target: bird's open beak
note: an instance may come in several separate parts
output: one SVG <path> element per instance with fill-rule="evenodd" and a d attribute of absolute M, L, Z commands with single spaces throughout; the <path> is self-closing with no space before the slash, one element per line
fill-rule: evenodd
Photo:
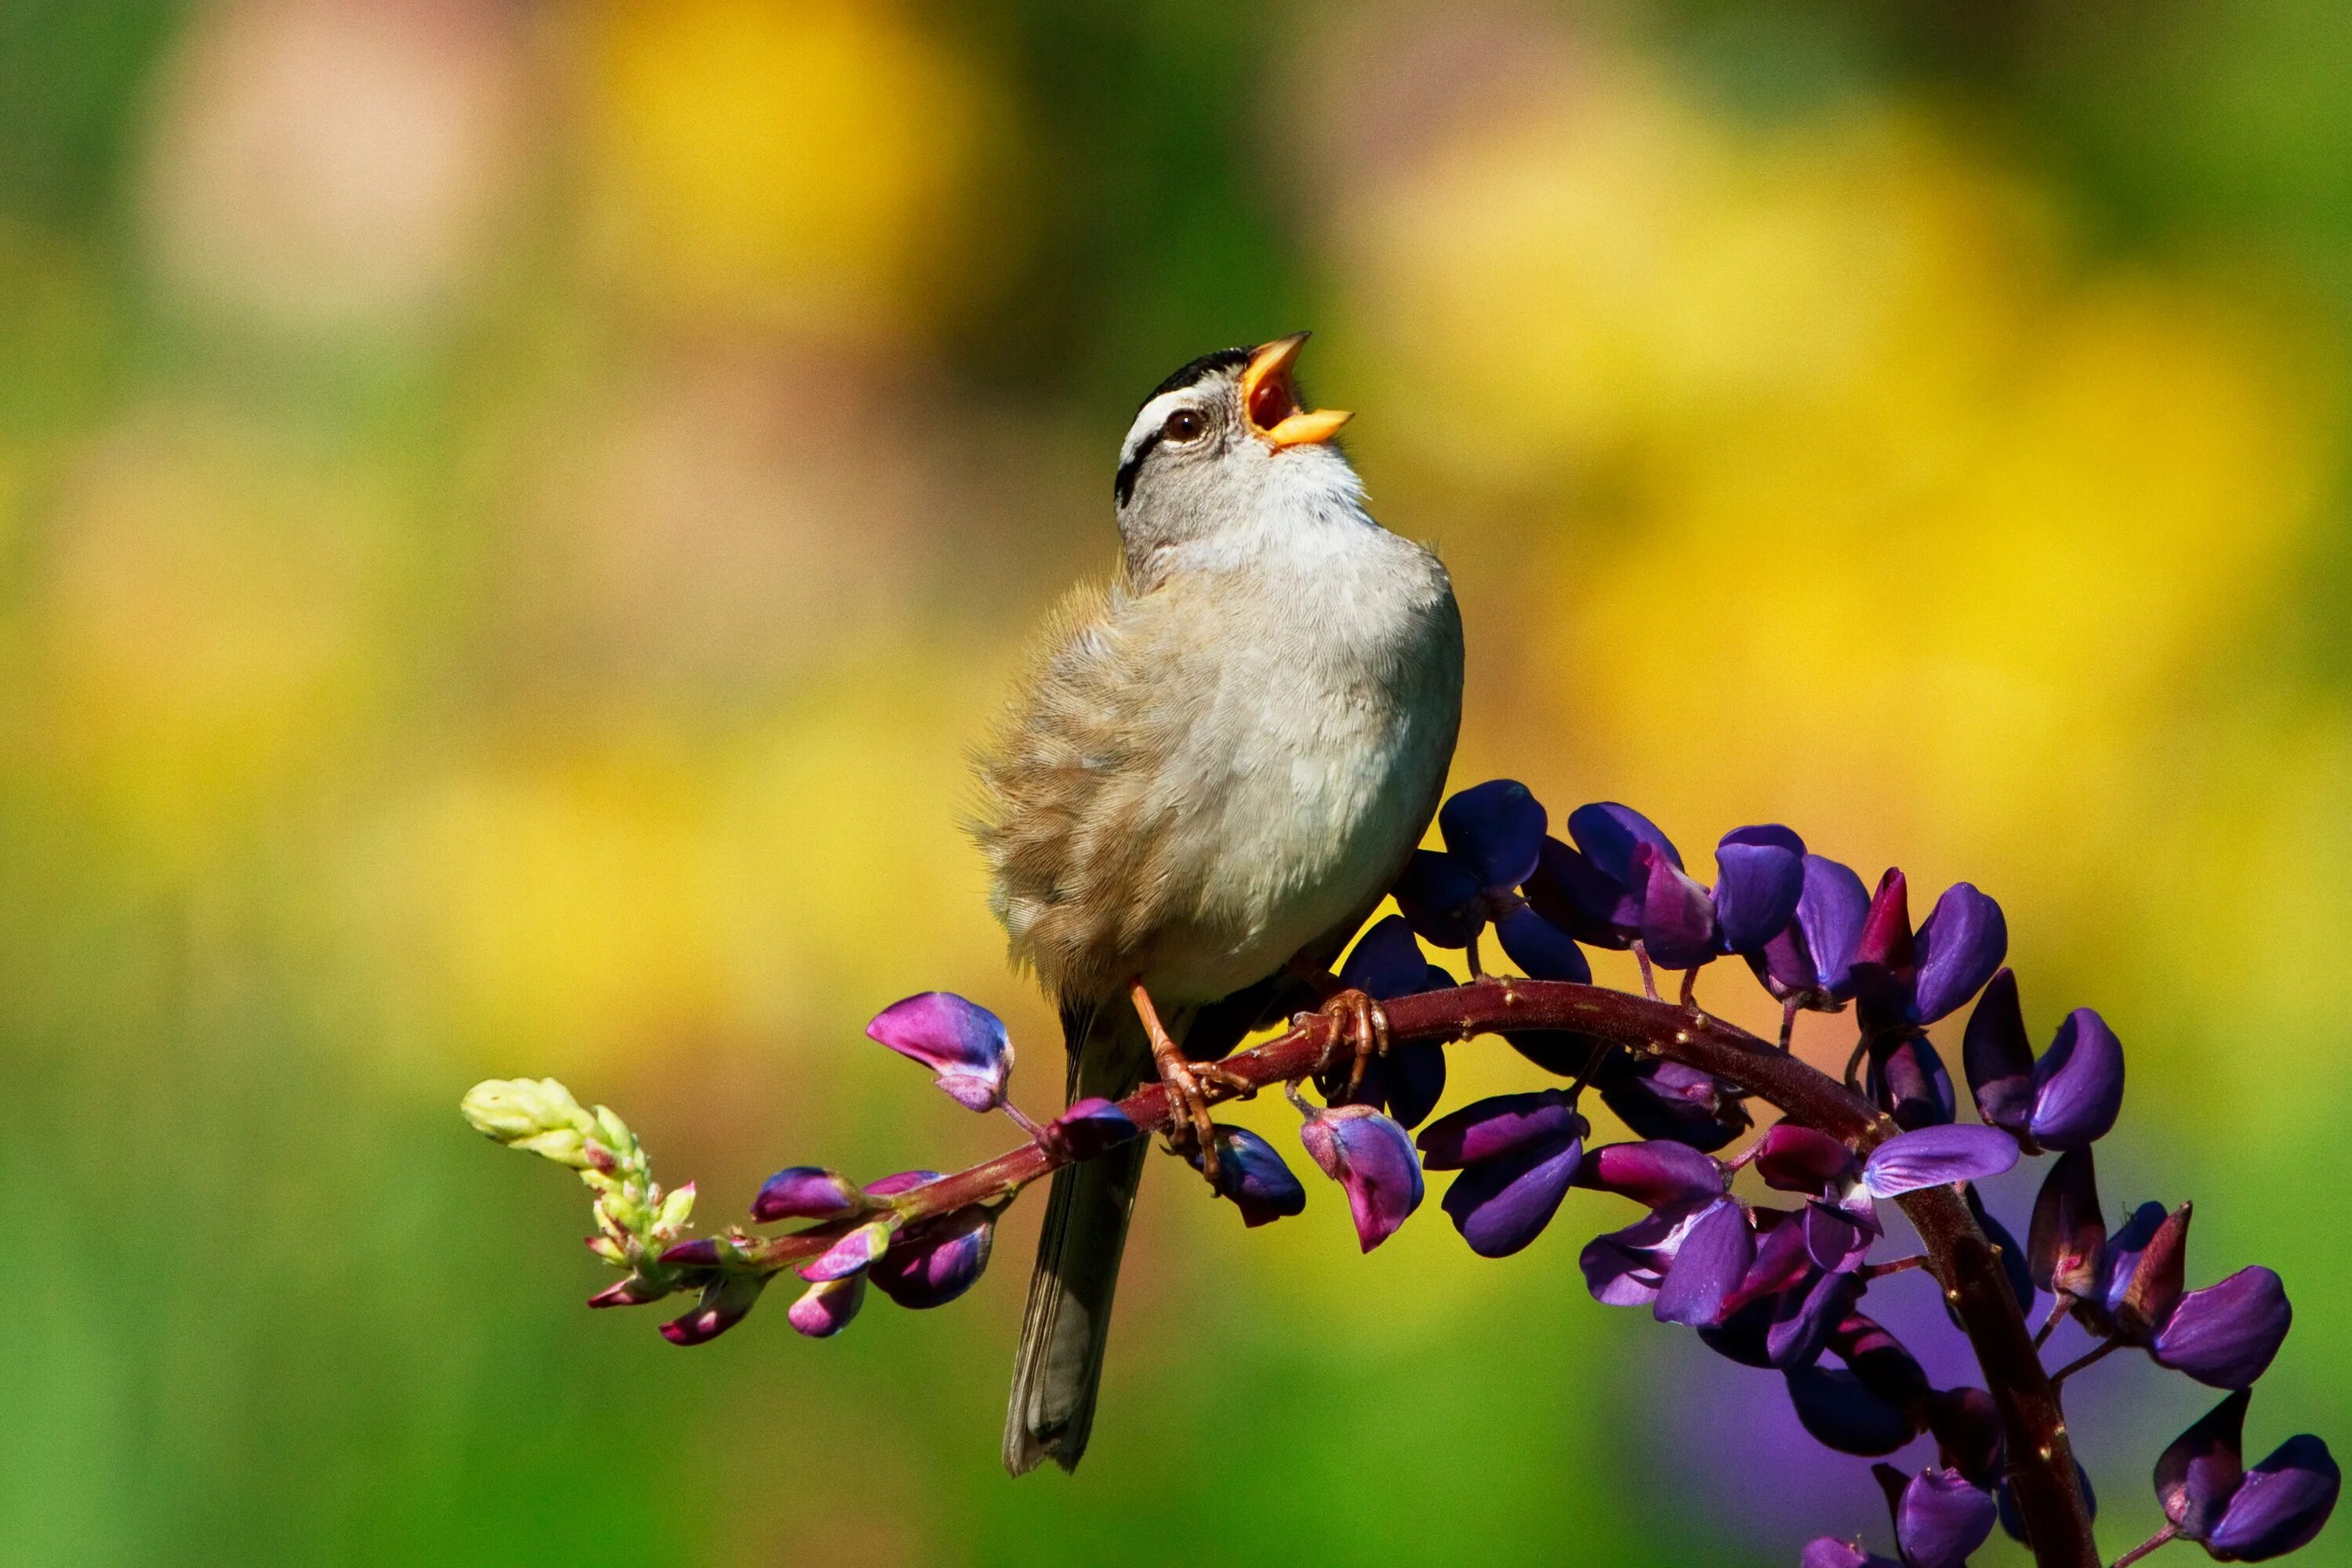
<path fill-rule="evenodd" d="M 1276 450 L 1293 446 L 1319 444 L 1328 441 L 1351 416 L 1349 412 L 1335 410 L 1303 411 L 1298 405 L 1290 368 L 1309 334 L 1303 331 L 1265 344 L 1256 350 L 1241 376 L 1241 391 L 1247 419 L 1254 432 Z"/>

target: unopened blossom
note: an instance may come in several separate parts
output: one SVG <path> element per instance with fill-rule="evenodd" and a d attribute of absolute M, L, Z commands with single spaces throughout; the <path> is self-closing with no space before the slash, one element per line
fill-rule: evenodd
<path fill-rule="evenodd" d="M 2012 1132 L 2030 1152 L 2080 1148 L 2106 1134 L 2119 1115 L 2125 1087 L 2125 1062 L 2119 1040 L 2098 1014 L 2088 1008 L 2075 1009 L 2061 1025 L 2050 1047 L 2037 1060 L 2027 1037 L 2014 973 L 2004 967 L 1989 982 L 1968 1023 L 1963 1051 L 1964 1068 L 1974 1099 L 1985 1121 Z"/>
<path fill-rule="evenodd" d="M 1241 1211 L 1246 1227 L 1254 1227 L 1303 1212 L 1306 1200 L 1305 1189 L 1271 1145 L 1249 1129 L 1220 1123 L 1213 1126 L 1213 1140 L 1218 1159 L 1214 1189 Z M 1203 1168 L 1200 1154 L 1196 1151 L 1185 1156 L 1196 1170 Z"/>
<path fill-rule="evenodd" d="M 1547 1090 L 1535 1093 L 1494 1097 L 1449 1114 L 1423 1131 L 1417 1142 L 1427 1169 L 1459 1171 L 1442 1205 L 1475 1253 L 1490 1258 L 1505 1257 L 1528 1246 L 1550 1221 L 1577 1171 L 1589 1126 L 1564 1090 Z"/>
<path fill-rule="evenodd" d="M 821 1167 L 802 1165 L 780 1170 L 763 1184 L 751 1207 L 753 1220 L 765 1223 L 792 1218 L 831 1220 L 855 1215 L 865 1207 L 865 1194 L 839 1173 Z"/>
<path fill-rule="evenodd" d="M 1851 982 L 1862 1007 L 1865 1031 L 1874 1034 L 1927 1026 L 1965 1005 L 1999 969 L 2008 945 L 2005 920 L 1998 904 L 1968 882 L 1953 884 L 1915 932 L 1908 914 L 1906 881 L 1899 868 L 1885 873 L 1868 910 L 1853 956 Z"/>
<path fill-rule="evenodd" d="M 979 1111 L 992 1110 L 1003 1103 L 1006 1082 L 1013 1064 L 1013 1049 L 1003 1024 L 993 1013 L 950 992 L 929 992 L 908 997 L 883 1011 L 868 1025 L 867 1036 L 934 1071 L 940 1087 L 965 1107 Z"/>
<path fill-rule="evenodd" d="M 1396 1121 L 1366 1105 L 1307 1108 L 1299 1136 L 1308 1153 L 1325 1174 L 1340 1183 L 1348 1194 L 1351 1216 L 1363 1251 L 1370 1252 L 1394 1233 L 1418 1207 L 1423 1196 L 1423 1174 L 1411 1135 Z"/>
<path fill-rule="evenodd" d="M 2309 1542 L 2327 1521 L 2340 1489 L 2340 1473 L 2324 1441 L 2307 1434 L 2291 1438 L 2250 1471 L 2242 1464 L 2242 1428 L 2251 1394 L 2239 1389 L 2179 1436 L 2158 1458 L 2154 1474 L 2155 1490 L 2168 1523 L 2179 1537 L 2200 1543 L 2219 1562 L 2257 1562 L 2285 1554 Z"/>

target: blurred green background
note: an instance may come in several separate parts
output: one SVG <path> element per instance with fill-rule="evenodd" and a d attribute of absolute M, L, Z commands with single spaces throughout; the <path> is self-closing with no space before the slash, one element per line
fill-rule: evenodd
<path fill-rule="evenodd" d="M 1035 1205 L 1015 1209 L 982 1288 L 939 1314 L 874 1308 L 838 1342 L 801 1342 L 772 1309 L 707 1350 L 670 1349 L 647 1313 L 594 1313 L 577 1184 L 468 1133 L 455 1101 L 479 1077 L 551 1073 L 625 1113 L 717 1224 L 791 1161 L 881 1172 L 975 1159 L 1006 1142 L 859 1035 L 872 1011 L 917 988 L 961 989 L 1013 1020 L 1034 1110 L 1060 1081 L 1054 1026 L 1003 960 L 957 818 L 963 763 L 1043 607 L 1110 557 L 1115 447 L 1143 392 L 1197 352 L 1313 326 L 1312 395 L 1360 413 L 1349 444 L 1385 521 L 1444 551 L 1471 629 L 1461 783 L 1510 772 L 1553 807 L 1624 798 L 1696 849 L 1738 823 L 1781 818 L 1868 875 L 1898 858 L 1924 895 L 1966 876 L 2005 902 L 2034 1028 L 2096 1004 L 2132 1052 L 2128 1120 L 2102 1156 L 2109 1203 L 2196 1196 L 2191 1284 L 2262 1258 L 2285 1273 L 2299 1322 L 2253 1407 L 2255 1450 L 2307 1426 L 2352 1443 L 2352 1236 L 2324 1186 L 2347 1099 L 2352 727 L 2342 343 L 2352 292 L 2352 11 L 2307 0 L 1170 5 L 812 0 L 0 0 L 0 1169 L 17 1216 L 0 1361 L 0 1557 L 10 1563 L 1790 1563 L 1807 1536 L 1884 1526 L 1861 1460 L 1778 1479 L 1777 1384 L 1585 1298 L 1575 1247 L 1620 1215 L 1590 1198 L 1519 1258 L 1479 1264 L 1433 1213 L 1363 1259 L 1328 1187 L 1301 1220 L 1250 1235 L 1165 1163 L 1147 1184 L 1095 1446 L 1080 1475 L 1008 1482 L 994 1454 Z M 2132 1357 L 2086 1376 L 2077 1416 L 2114 1552 L 2152 1526 L 2147 1464 L 2208 1397 Z M 1468 1091 L 1527 1081 L 1486 1045 L 1457 1054 Z M 1718 971 L 1701 996 L 1756 1022 L 1754 988 Z M 2299 1562 L 2352 1563 L 2342 1524 Z"/>

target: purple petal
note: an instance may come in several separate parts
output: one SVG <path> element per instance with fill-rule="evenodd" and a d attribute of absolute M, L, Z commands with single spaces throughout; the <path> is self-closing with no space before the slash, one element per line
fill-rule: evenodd
<path fill-rule="evenodd" d="M 864 1191 L 869 1198 L 885 1198 L 899 1196 L 940 1179 L 941 1173 L 936 1171 L 919 1169 L 893 1173 L 867 1184 Z"/>
<path fill-rule="evenodd" d="M 1909 1018 L 1921 1026 L 1940 1019 L 1965 1005 L 2000 968 L 2008 945 L 2005 919 L 1998 904 L 1969 883 L 1960 882 L 1948 889 L 1918 930 L 1916 940 L 1917 968 Z"/>
<path fill-rule="evenodd" d="M 1768 826 L 1738 829 L 1724 837 L 1717 848 L 1717 879 L 1713 893 L 1715 917 L 1724 951 L 1737 953 L 1759 952 L 1793 921 L 1804 885 L 1804 851 L 1801 839 L 1784 827 Z"/>
<path fill-rule="evenodd" d="M 1139 1135 L 1139 1129 L 1117 1102 L 1099 1097 L 1087 1097 L 1075 1102 L 1044 1130 L 1046 1142 L 1069 1160 L 1087 1160 Z"/>
<path fill-rule="evenodd" d="M 1907 908 L 1907 881 L 1899 868 L 1886 869 L 1870 900 L 1852 957 L 1853 963 L 1868 973 L 1855 976 L 1857 987 L 1875 994 L 1906 984 L 1916 965 L 1916 952 Z"/>
<path fill-rule="evenodd" d="M 1998 1508 L 1990 1492 L 1979 1489 L 1955 1471 L 1925 1468 L 1906 1484 L 1895 1508 L 1895 1530 L 1899 1547 L 1911 1568 L 1964 1568 L 1968 1557 L 1989 1539 L 1997 1521 Z"/>
<path fill-rule="evenodd" d="M 802 1278 L 812 1282 L 827 1282 L 863 1271 L 887 1250 L 898 1230 L 895 1217 L 870 1222 L 844 1234 L 823 1254 L 799 1269 Z"/>
<path fill-rule="evenodd" d="M 1448 853 L 1468 868 L 1484 889 L 1516 888 L 1534 875 L 1545 833 L 1548 814 L 1524 784 L 1514 780 L 1496 779 L 1460 792 L 1446 800 L 1439 814 L 1438 826 Z"/>
<path fill-rule="evenodd" d="M 1851 1371 L 1808 1366 L 1789 1368 L 1783 1374 L 1799 1422 L 1816 1440 L 1838 1452 L 1865 1457 L 1881 1457 L 1905 1446 L 1916 1435 L 1911 1419 L 1902 1407 L 1881 1397 Z"/>
<path fill-rule="evenodd" d="M 1591 964 L 1574 939 L 1538 913 L 1531 906 L 1522 905 L 1505 916 L 1496 926 L 1496 936 L 1508 958 L 1529 978 L 1589 984 L 1591 978 Z"/>
<path fill-rule="evenodd" d="M 1654 1211 L 1622 1229 L 1596 1237 L 1580 1253 L 1580 1266 L 1592 1297 L 1603 1305 L 1621 1306 L 1647 1305 L 1654 1300 L 1664 1273 L 1685 1231 L 1696 1215 L 1713 1207 L 1711 1204 L 1685 1209 Z"/>
<path fill-rule="evenodd" d="M 1840 1000 L 1851 994 L 1851 966 L 1871 904 L 1871 896 L 1856 872 L 1841 863 L 1810 853 L 1804 858 L 1802 889 L 1795 915 L 1807 963 L 1802 984 Z M 1792 980 L 1790 989 L 1801 988 Z"/>
<path fill-rule="evenodd" d="M 2151 1201 L 2143 1203 L 2104 1244 L 2101 1264 L 2105 1278 L 2098 1297 L 2098 1306 L 2110 1316 L 2121 1307 L 2137 1273 L 2142 1256 L 2168 1217 L 2161 1204 Z"/>
<path fill-rule="evenodd" d="M 1643 815 L 1616 802 L 1589 804 L 1571 813 L 1567 821 L 1570 836 L 1580 851 L 1605 875 L 1623 888 L 1635 888 L 1638 880 L 1633 868 L 1635 847 L 1643 843 L 1655 847 L 1676 868 L 1682 867 L 1682 858 L 1667 837 Z"/>
<path fill-rule="evenodd" d="M 1375 923 L 1358 941 L 1337 975 L 1343 987 L 1362 991 L 1377 1000 L 1387 1001 L 1426 989 L 1430 966 L 1415 938 L 1410 922 L 1401 916 L 1389 916 Z"/>
<path fill-rule="evenodd" d="M 1013 1050 L 1003 1022 L 994 1014 L 952 993 L 932 992 L 908 997 L 883 1011 L 867 1026 L 869 1037 L 936 1072 L 941 1088 L 969 1109 L 991 1110 L 1003 1102 L 1004 1084 L 1013 1064 Z"/>
<path fill-rule="evenodd" d="M 1814 1265 L 1832 1273 L 1849 1274 L 1860 1267 L 1875 1237 L 1836 1207 L 1819 1202 L 1809 1203 L 1801 1222 L 1808 1257 Z"/>
<path fill-rule="evenodd" d="M 2118 1116 L 2125 1089 L 2125 1064 L 2120 1042 L 2096 1012 L 2084 1007 L 2068 1015 L 2048 1052 L 2033 1066 L 2031 1129 L 2033 1139 L 2045 1148 L 2066 1149 L 2087 1145 L 2110 1131 Z"/>
<path fill-rule="evenodd" d="M 1474 1253 L 1489 1258 L 1508 1256 L 1528 1246 L 1549 1223 L 1573 1178 L 1582 1153 L 1580 1117 L 1577 1133 L 1559 1142 L 1535 1143 L 1504 1158 L 1484 1162 L 1464 1170 L 1449 1187 L 1441 1205 Z"/>
<path fill-rule="evenodd" d="M 1263 1138 L 1244 1128 L 1216 1123 L 1213 1131 L 1219 1160 L 1217 1191 L 1240 1209 L 1246 1227 L 1255 1227 L 1303 1211 L 1306 1191 L 1277 1153 Z M 1203 1167 L 1198 1155 L 1186 1155 L 1196 1170 Z"/>
<path fill-rule="evenodd" d="M 856 1214 L 865 1206 L 864 1195 L 846 1178 L 829 1169 L 804 1165 L 786 1168 L 771 1176 L 760 1190 L 751 1205 L 751 1215 L 756 1222 L 767 1223 L 789 1218 L 837 1219 Z"/>
<path fill-rule="evenodd" d="M 2167 1519 L 2187 1540 L 2202 1541 L 2211 1531 L 2243 1479 L 2242 1426 L 2251 1392 L 2241 1388 L 2177 1437 L 2160 1456 L 2154 1471 L 2155 1491 Z"/>
<path fill-rule="evenodd" d="M 1695 1218 L 1664 1272 L 1653 1311 L 1658 1321 L 1695 1326 L 1718 1323 L 1756 1257 L 1756 1242 L 1743 1205 L 1725 1197 L 1715 1202 Z"/>
<path fill-rule="evenodd" d="M 1483 918 L 1474 910 L 1483 891 L 1475 875 L 1458 861 L 1443 852 L 1416 848 L 1391 892 L 1413 932 L 1442 948 L 1465 948 L 1484 924 Z"/>
<path fill-rule="evenodd" d="M 1932 1391 L 1923 1367 L 1900 1342 L 1881 1325 L 1861 1313 L 1853 1313 L 1834 1327 L 1829 1347 L 1845 1362 L 1849 1369 L 1877 1396 L 1904 1409 L 1927 1397 Z"/>
<path fill-rule="evenodd" d="M 2136 1343 L 2148 1343 L 2158 1328 L 2166 1322 L 2183 1295 L 2187 1233 L 2193 1208 L 2186 1202 L 2162 1220 L 2136 1258 L 2130 1277 L 2125 1280 L 2114 1309 L 2119 1331 Z"/>
<path fill-rule="evenodd" d="M 1385 1099 L 1391 1115 L 1405 1128 L 1416 1127 L 1428 1117 L 1443 1095 L 1447 1077 L 1447 1060 L 1443 1042 L 1423 1042 L 1392 1047 L 1384 1065 L 1386 1069 Z"/>
<path fill-rule="evenodd" d="M 1759 1139 L 1751 1163 L 1768 1186 L 1779 1191 L 1818 1194 L 1849 1179 L 1857 1168 L 1857 1156 L 1842 1142 L 1818 1131 L 1784 1121 L 1767 1130 Z"/>
<path fill-rule="evenodd" d="M 1638 932 L 1643 896 L 1641 888 L 1629 888 L 1600 868 L 1591 858 L 1555 838 L 1546 837 L 1540 852 L 1538 870 L 1522 889 L 1529 904 L 1549 923 L 1587 943 L 1623 949 Z"/>
<path fill-rule="evenodd" d="M 1726 1312 L 1736 1311 L 1752 1301 L 1778 1294 L 1817 1273 L 1807 1253 L 1804 1225 L 1801 1215 L 1759 1206 L 1748 1214 L 1755 1235 L 1752 1260 L 1726 1303 Z"/>
<path fill-rule="evenodd" d="M 1681 1142 L 1701 1151 L 1713 1152 L 1734 1141 L 1753 1123 L 1734 1092 L 1706 1073 L 1676 1062 L 1649 1058 L 1635 1058 L 1620 1054 L 1593 1081 L 1606 1105 L 1639 1138 Z"/>
<path fill-rule="evenodd" d="M 858 1273 L 838 1280 L 812 1283 L 786 1311 L 787 1321 L 798 1332 L 809 1338 L 828 1338 L 841 1331 L 863 1306 L 866 1277 Z"/>
<path fill-rule="evenodd" d="M 736 1273 L 718 1278 L 704 1287 L 696 1309 L 660 1326 L 660 1333 L 673 1344 L 688 1347 L 707 1342 L 739 1323 L 759 1299 L 768 1277 L 748 1273 Z"/>
<path fill-rule="evenodd" d="M 2013 972 L 2004 967 L 1992 977 L 1969 1017 L 1964 1036 L 1962 1066 L 1982 1121 L 2019 1135 L 2026 1134 L 2034 1106 L 2034 1062 Z"/>
<path fill-rule="evenodd" d="M 943 1305 L 967 1291 L 983 1272 L 992 1251 L 994 1216 L 977 1207 L 961 1210 L 891 1247 L 866 1271 L 876 1287 L 902 1307 L 919 1310 Z"/>
<path fill-rule="evenodd" d="M 1720 1163 L 1710 1156 L 1675 1141 L 1654 1140 L 1603 1145 L 1588 1151 L 1577 1173 L 1576 1184 L 1613 1193 L 1654 1209 L 1707 1203 L 1726 1193 L 1727 1178 Z"/>
<path fill-rule="evenodd" d="M 2050 1170 L 2039 1192 L 2030 1226 L 2028 1253 L 2033 1283 L 2043 1290 L 2080 1300 L 2095 1300 L 2104 1295 L 2101 1285 L 2105 1237 L 2091 1152 L 2086 1148 L 2064 1152 Z"/>
<path fill-rule="evenodd" d="M 2279 1277 L 2266 1267 L 2250 1266 L 2212 1286 L 2183 1294 L 2158 1331 L 2149 1352 L 2158 1363 L 2214 1387 L 2242 1389 L 2252 1384 L 2272 1363 L 2292 1323 L 2292 1309 Z"/>
<path fill-rule="evenodd" d="M 1923 1035 L 1910 1035 L 1874 1045 L 1868 1054 L 1864 1089 L 1874 1104 L 1889 1113 L 1900 1127 L 1914 1130 L 1953 1121 L 1957 1108 L 1953 1086 L 1939 1054 Z"/>
<path fill-rule="evenodd" d="M 2312 1435 L 2301 1435 L 2290 1439 L 2248 1473 L 2205 1545 L 2210 1554 L 2221 1561 L 2262 1561 L 2295 1551 L 2314 1539 L 2329 1519 L 2340 1489 L 2340 1472 L 2324 1441 Z"/>
<path fill-rule="evenodd" d="M 1651 960 L 1667 969 L 1689 969 L 1706 963 L 1716 954 L 1716 937 L 1713 903 L 1708 891 L 1654 845 L 1636 845 L 1633 865 L 1644 890 L 1641 933 Z"/>
<path fill-rule="evenodd" d="M 1583 1136 L 1590 1128 L 1574 1108 L 1575 1101 L 1561 1089 L 1486 1098 L 1449 1114 L 1423 1130 L 1417 1140 L 1426 1167 L 1433 1170 L 1457 1169 L 1509 1157 L 1534 1147 L 1555 1151 L 1562 1142 Z"/>
<path fill-rule="evenodd" d="M 1865 1160 L 1861 1182 L 1873 1196 L 1884 1199 L 1927 1187 L 1983 1179 L 2002 1173 L 2015 1165 L 2020 1154 L 2014 1140 L 1998 1129 L 1974 1124 L 1954 1124 L 1930 1127 L 1899 1133 L 1881 1143 Z"/>
<path fill-rule="evenodd" d="M 1369 1252 L 1398 1229 L 1421 1203 L 1423 1194 L 1422 1172 L 1409 1134 L 1397 1122 L 1366 1106 L 1345 1106 L 1311 1114 L 1301 1126 L 1302 1142 L 1323 1173 L 1345 1186 L 1362 1251 Z"/>
<path fill-rule="evenodd" d="M 1806 1546 L 1801 1558 L 1800 1568 L 1904 1568 L 1900 1563 L 1864 1551 L 1853 1543 L 1827 1537 L 1817 1538 Z"/>

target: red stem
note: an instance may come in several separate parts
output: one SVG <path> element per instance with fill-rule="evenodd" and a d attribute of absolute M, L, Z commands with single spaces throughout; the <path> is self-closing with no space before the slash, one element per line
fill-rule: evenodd
<path fill-rule="evenodd" d="M 1572 1033 L 1704 1070 L 1778 1108 L 1791 1120 L 1842 1139 L 1864 1154 L 1897 1131 L 1893 1121 L 1832 1078 L 1712 1015 L 1654 999 L 1585 984 L 1489 977 L 1465 985 L 1405 997 L 1383 1005 L 1392 1042 L 1463 1039 L 1505 1028 Z M 2041 1568 L 2101 1568 L 2088 1511 L 2077 1480 L 2062 1409 L 1997 1255 L 1955 1187 L 1943 1185 L 1896 1198 L 1920 1237 L 1931 1272 L 1969 1340 L 2003 1422 L 2011 1489 Z M 999 1205 L 1066 1161 L 1034 1142 L 911 1191 L 899 1210 L 910 1225 L 976 1204 Z M 1286 1035 L 1221 1062 L 1232 1084 L 1203 1083 L 1212 1101 L 1297 1080 L 1318 1070 L 1338 1045 L 1333 1020 L 1317 1014 L 1302 1017 Z M 771 1273 L 821 1252 L 848 1226 L 839 1224 L 743 1244 L 756 1268 Z M 1125 1099 L 1120 1107 L 1147 1135 L 1173 1129 L 1179 1113 L 1169 1090 L 1155 1081 Z"/>

